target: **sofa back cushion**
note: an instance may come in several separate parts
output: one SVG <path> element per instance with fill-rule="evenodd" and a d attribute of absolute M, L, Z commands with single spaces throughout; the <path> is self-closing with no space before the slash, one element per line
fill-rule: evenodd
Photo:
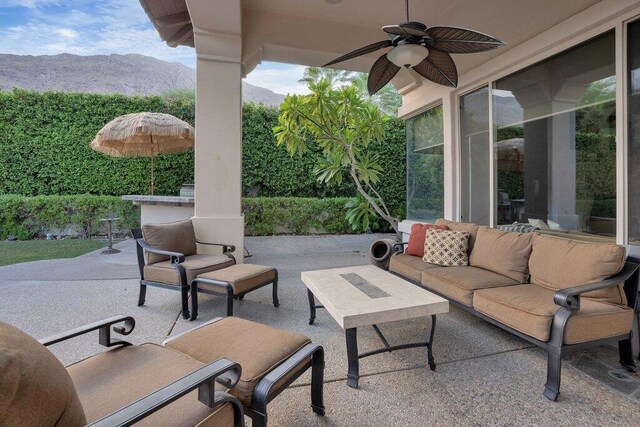
<path fill-rule="evenodd" d="M 470 265 L 488 270 L 502 275 L 508 277 L 521 283 L 527 282 L 529 272 L 528 265 L 532 247 L 532 233 L 522 233 L 505 231 L 482 227 L 478 229 L 473 249 L 470 256 L 469 263 Z"/>
<path fill-rule="evenodd" d="M 469 232 L 469 242 L 468 253 L 470 254 L 476 239 L 477 232 L 480 227 L 478 225 L 471 223 L 464 223 L 451 221 L 443 219 L 439 219 L 434 223 L 437 225 L 443 225 L 447 226 L 451 230 Z"/>
<path fill-rule="evenodd" d="M 187 256 L 196 254 L 197 250 L 195 233 L 191 219 L 186 220 L 161 224 L 143 224 L 142 229 L 144 240 L 151 246 L 158 249 L 181 253 Z M 163 261 L 169 260 L 169 256 L 147 253 L 146 258 L 147 264 L 152 264 Z"/>
<path fill-rule="evenodd" d="M 411 232 L 405 253 L 409 255 L 417 256 L 421 258 L 424 256 L 424 252 L 425 240 L 427 230 L 432 229 L 437 229 L 446 230 L 450 229 L 445 225 L 425 224 L 417 223 L 412 225 Z"/>
<path fill-rule="evenodd" d="M 532 251 L 529 261 L 529 269 L 531 277 L 531 282 L 554 291 L 566 288 L 602 281 L 618 273 L 623 268 L 625 260 L 625 248 L 612 243 L 599 243 L 581 242 L 564 238 L 554 237 L 534 233 Z M 587 293 L 582 296 L 596 300 L 618 304 L 626 304 L 626 299 L 621 283 L 618 287 Z"/>
<path fill-rule="evenodd" d="M 75 388 L 67 371 L 58 359 L 45 347 L 33 338 L 20 330 L 8 324 L 0 322 L 0 426 L 84 426 L 86 422 L 85 415 Z"/>
<path fill-rule="evenodd" d="M 426 263 L 438 265 L 447 267 L 452 266 L 468 266 L 468 249 L 469 233 L 464 231 L 429 229 L 426 233 L 423 261 Z"/>

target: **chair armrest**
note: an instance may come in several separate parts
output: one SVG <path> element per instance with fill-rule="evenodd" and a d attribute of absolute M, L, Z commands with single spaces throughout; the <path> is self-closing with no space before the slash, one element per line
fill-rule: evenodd
<path fill-rule="evenodd" d="M 228 388 L 232 388 L 240 378 L 241 370 L 240 365 L 225 358 L 221 358 L 195 371 L 125 407 L 89 425 L 102 427 L 111 426 L 128 426 L 138 422 L 162 408 L 198 388 L 198 400 L 212 409 L 223 402 L 236 400 L 226 393 L 215 390 L 215 382 L 221 383 Z"/>
<path fill-rule="evenodd" d="M 124 336 L 129 335 L 133 330 L 135 326 L 135 320 L 133 317 L 120 315 L 105 319 L 89 324 L 55 335 L 39 340 L 39 342 L 45 346 L 55 344 L 99 329 L 99 343 L 107 348 L 115 345 L 129 345 L 128 342 L 117 340 L 111 342 L 111 325 L 113 331 Z M 123 326 L 114 326 L 116 324 L 124 322 Z"/>
<path fill-rule="evenodd" d="M 185 259 L 185 255 L 181 253 L 177 252 L 163 250 L 155 248 L 149 245 L 145 240 L 141 238 L 136 240 L 137 242 L 145 251 L 156 254 L 161 255 L 169 256 L 171 263 L 182 263 Z"/>
<path fill-rule="evenodd" d="M 223 254 L 231 253 L 235 251 L 236 250 L 235 245 L 219 243 L 204 242 L 202 241 L 196 240 L 196 243 L 199 244 L 217 246 L 221 246 L 223 251 Z"/>
<path fill-rule="evenodd" d="M 614 276 L 599 282 L 567 288 L 557 291 L 554 295 L 554 303 L 571 310 L 578 310 L 580 306 L 580 296 L 581 294 L 604 289 L 612 288 L 629 279 L 638 271 L 638 264 L 626 262 L 622 270 Z"/>

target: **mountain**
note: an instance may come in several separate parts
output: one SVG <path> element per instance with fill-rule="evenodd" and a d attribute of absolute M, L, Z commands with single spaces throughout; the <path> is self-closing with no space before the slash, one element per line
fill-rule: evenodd
<path fill-rule="evenodd" d="M 195 89 L 195 70 L 182 64 L 166 62 L 152 57 L 135 54 L 120 55 L 116 54 L 108 55 L 82 56 L 67 54 L 41 56 L 0 54 L 0 90 L 10 90 L 15 87 L 38 91 L 52 90 L 69 92 L 116 93 L 128 95 L 159 95 L 171 90 L 180 89 Z M 279 106 L 285 97 L 268 89 L 255 86 L 243 82 L 243 100 L 247 102 L 262 103 L 267 106 Z"/>

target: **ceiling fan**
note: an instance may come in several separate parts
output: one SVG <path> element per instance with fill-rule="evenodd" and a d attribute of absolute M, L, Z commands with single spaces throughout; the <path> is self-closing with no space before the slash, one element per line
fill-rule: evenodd
<path fill-rule="evenodd" d="M 409 20 L 409 0 L 405 0 L 407 22 L 381 27 L 388 35 L 390 39 L 376 42 L 346 54 L 327 63 L 325 67 L 388 47 L 393 47 L 374 62 L 368 77 L 368 93 L 373 95 L 388 83 L 402 67 L 411 68 L 426 79 L 445 86 L 457 87 L 458 76 L 455 64 L 450 54 L 482 52 L 502 47 L 505 43 L 494 37 L 472 30 L 454 27 L 436 26 L 428 28 L 425 24 Z"/>

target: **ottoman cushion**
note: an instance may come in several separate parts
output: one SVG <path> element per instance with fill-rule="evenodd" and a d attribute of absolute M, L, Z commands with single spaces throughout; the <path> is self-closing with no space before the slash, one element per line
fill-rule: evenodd
<path fill-rule="evenodd" d="M 307 344 L 311 342 L 309 338 L 301 334 L 285 331 L 235 317 L 226 317 L 177 337 L 165 343 L 166 346 L 186 354 L 203 363 L 209 363 L 220 358 L 225 357 L 240 364 L 242 368 L 241 378 L 237 385 L 229 392 L 235 395 L 246 407 L 251 405 L 253 391 L 258 382 L 268 373 Z M 300 368 L 307 368 L 304 364 Z"/>
<path fill-rule="evenodd" d="M 273 282 L 277 271 L 273 267 L 251 264 L 237 264 L 222 269 L 201 274 L 197 276 L 199 289 L 210 290 L 215 292 L 226 293 L 225 287 L 220 285 L 204 282 L 208 279 L 229 283 L 233 288 L 235 296 L 252 290 L 262 285 Z"/>

